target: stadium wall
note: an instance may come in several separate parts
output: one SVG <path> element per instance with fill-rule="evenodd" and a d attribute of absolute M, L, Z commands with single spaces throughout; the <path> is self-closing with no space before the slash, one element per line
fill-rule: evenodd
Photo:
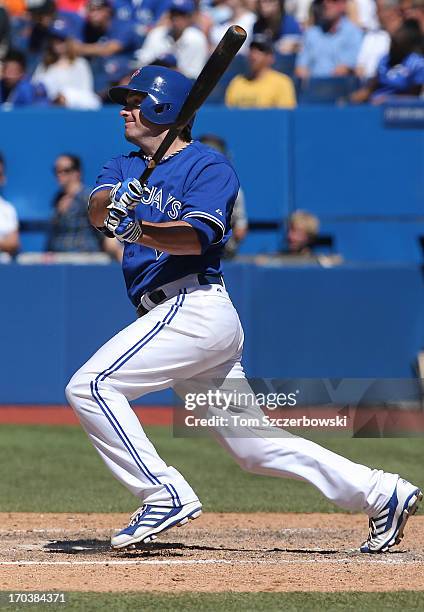
<path fill-rule="evenodd" d="M 417 266 L 374 266 L 348 265 L 327 269 L 314 266 L 279 268 L 230 263 L 225 266 L 226 283 L 243 322 L 246 338 L 244 361 L 246 371 L 250 377 L 304 378 L 309 377 L 378 377 L 397 378 L 413 376 L 417 355 L 424 343 L 424 283 L 421 268 Z M 111 336 L 134 319 L 134 312 L 126 297 L 123 279 L 118 264 L 92 266 L 38 265 L 28 266 L 12 264 L 0 266 L 1 299 L 0 304 L 0 403 L 63 403 L 65 384 L 74 371 Z M 168 394 L 147 398 L 146 403 L 170 401 Z"/>

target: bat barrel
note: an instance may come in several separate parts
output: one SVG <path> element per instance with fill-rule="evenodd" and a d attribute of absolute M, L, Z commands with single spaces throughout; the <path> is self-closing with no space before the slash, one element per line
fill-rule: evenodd
<path fill-rule="evenodd" d="M 196 80 L 185 101 L 179 113 L 176 121 L 155 153 L 151 161 L 142 174 L 139 180 L 143 183 L 147 181 L 156 166 L 160 161 L 183 128 L 190 120 L 207 98 L 214 88 L 243 44 L 247 36 L 246 32 L 241 26 L 235 25 L 229 28 L 210 57 Z"/>
<path fill-rule="evenodd" d="M 229 27 L 202 70 L 193 86 L 188 97 L 181 110 L 176 125 L 186 125 L 195 112 L 204 102 L 214 88 L 245 41 L 247 36 L 246 32 L 241 26 L 236 25 Z M 195 100 L 195 108 L 193 103 Z"/>

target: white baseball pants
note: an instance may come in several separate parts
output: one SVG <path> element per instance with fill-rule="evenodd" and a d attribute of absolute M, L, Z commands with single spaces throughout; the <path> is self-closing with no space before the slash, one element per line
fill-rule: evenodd
<path fill-rule="evenodd" d="M 67 397 L 96 449 L 116 478 L 144 503 L 174 506 L 196 501 L 197 495 L 181 474 L 162 460 L 147 437 L 129 402 L 151 392 L 173 387 L 179 392 L 194 391 L 199 379 L 226 379 L 231 389 L 235 378 L 251 392 L 240 362 L 243 344 L 243 331 L 236 311 L 225 289 L 219 285 L 200 286 L 194 275 L 172 284 L 176 295 L 162 303 L 120 332 L 99 349 L 72 378 L 66 389 Z M 226 428 L 216 428 L 214 434 L 222 446 L 227 449 L 243 469 L 256 473 L 306 481 L 317 487 L 326 498 L 346 509 L 374 515 L 384 507 L 395 488 L 398 476 L 357 464 L 330 451 L 311 441 L 287 434 L 270 435 L 269 427 L 247 427 L 245 437 L 234 435 Z M 243 406 L 230 406 L 229 412 L 241 413 Z"/>

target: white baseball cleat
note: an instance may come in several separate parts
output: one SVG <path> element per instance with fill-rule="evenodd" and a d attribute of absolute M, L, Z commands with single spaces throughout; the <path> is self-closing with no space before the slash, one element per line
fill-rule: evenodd
<path fill-rule="evenodd" d="M 111 546 L 115 549 L 120 549 L 132 546 L 138 543 L 148 543 L 156 539 L 159 534 L 175 526 L 181 526 L 197 518 L 201 515 L 202 509 L 201 502 L 197 501 L 176 507 L 169 507 L 152 505 L 146 504 L 136 510 L 131 517 L 128 526 L 116 534 L 111 539 Z"/>
<path fill-rule="evenodd" d="M 360 551 L 364 553 L 378 553 L 385 552 L 394 545 L 399 544 L 404 534 L 404 529 L 408 519 L 411 516 L 417 511 L 419 504 L 423 497 L 422 491 L 418 488 L 402 478 L 399 478 L 393 494 L 387 504 L 376 516 L 369 519 L 369 535 L 366 541 L 360 548 Z"/>

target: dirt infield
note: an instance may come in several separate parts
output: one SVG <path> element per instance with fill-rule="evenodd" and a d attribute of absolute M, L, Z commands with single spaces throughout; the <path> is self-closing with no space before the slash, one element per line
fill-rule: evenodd
<path fill-rule="evenodd" d="M 2 513 L 0 517 L 0 590 L 124 591 L 194 591 L 209 592 L 236 591 L 369 591 L 424 590 L 424 516 L 413 517 L 410 521 L 402 544 L 386 554 L 371 556 L 361 554 L 355 548 L 363 540 L 367 530 L 364 516 L 337 514 L 205 514 L 187 527 L 168 531 L 155 543 L 134 551 L 112 552 L 109 548 L 109 539 L 112 532 L 126 523 L 128 516 L 115 514 L 50 514 Z"/>

